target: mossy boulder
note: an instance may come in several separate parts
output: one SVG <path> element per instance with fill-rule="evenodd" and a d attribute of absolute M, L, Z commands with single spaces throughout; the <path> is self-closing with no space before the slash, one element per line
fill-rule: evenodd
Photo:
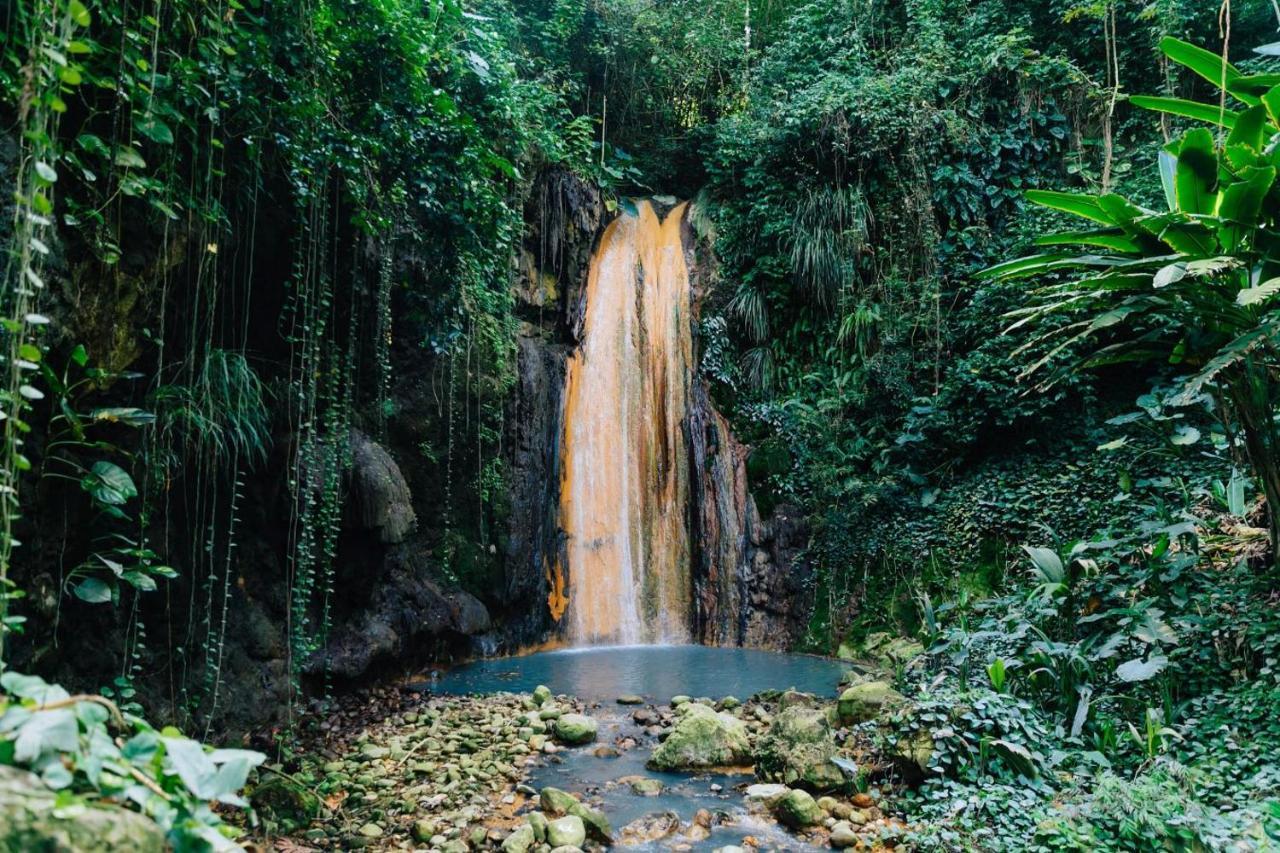
<path fill-rule="evenodd" d="M 719 713 L 703 705 L 690 703 L 667 738 L 654 751 L 648 763 L 652 770 L 682 770 L 744 765 L 751 762 L 750 744 L 746 727 L 742 721 L 726 713 Z"/>
<path fill-rule="evenodd" d="M 794 829 L 801 829 L 817 825 L 824 819 L 824 814 L 813 798 L 808 792 L 798 789 L 792 789 L 773 803 L 774 814 L 781 823 Z"/>
<path fill-rule="evenodd" d="M 272 830 L 281 834 L 287 834 L 306 827 L 320 814 L 320 800 L 314 792 L 284 777 L 272 774 L 253 790 L 250 797 L 253 806 L 257 813 Z"/>
<path fill-rule="evenodd" d="M 858 723 L 876 719 L 883 714 L 905 705 L 908 701 L 885 681 L 869 681 L 849 687 L 840 695 L 837 705 L 837 712 L 841 721 L 848 723 Z"/>
<path fill-rule="evenodd" d="M 908 638 L 894 636 L 886 632 L 877 632 L 869 635 L 860 643 L 854 644 L 842 643 L 837 652 L 838 657 L 848 660 L 866 660 L 883 670 L 891 672 L 909 663 L 924 652 L 923 644 Z"/>
<path fill-rule="evenodd" d="M 556 719 L 554 729 L 557 739 L 567 744 L 576 745 L 590 742 L 596 738 L 597 730 L 597 723 L 591 718 L 581 714 L 572 713 L 564 714 Z"/>
<path fill-rule="evenodd" d="M 549 822 L 547 828 L 547 841 L 553 848 L 567 846 L 580 848 L 586 839 L 586 828 L 582 819 L 575 815 L 567 815 Z"/>
<path fill-rule="evenodd" d="M 92 804 L 72 815 L 58 817 L 54 815 L 56 796 L 36 775 L 15 768 L 0 766 L 0 851 L 94 851 L 98 853 L 161 853 L 168 849 L 164 833 L 155 822 L 140 814 L 121 807 Z"/>
<path fill-rule="evenodd" d="M 508 835 L 501 845 L 502 849 L 505 853 L 525 853 L 536 843 L 535 832 L 532 826 L 527 823 L 518 827 Z"/>
<path fill-rule="evenodd" d="M 755 765 L 757 776 L 766 782 L 777 782 L 818 791 L 834 790 L 845 785 L 844 775 L 831 760 L 838 752 L 825 713 L 817 709 L 791 707 L 784 710 L 775 717 L 768 731 L 758 742 Z"/>

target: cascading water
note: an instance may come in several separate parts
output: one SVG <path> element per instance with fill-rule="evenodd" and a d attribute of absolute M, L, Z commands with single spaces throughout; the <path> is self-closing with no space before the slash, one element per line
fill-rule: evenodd
<path fill-rule="evenodd" d="M 646 200 L 607 226 L 593 258 L 586 289 L 582 344 L 569 361 L 564 405 L 559 522 L 566 537 L 563 560 L 551 581 L 551 612 L 565 615 L 568 639 L 576 645 L 686 642 L 690 639 L 691 557 L 688 517 L 690 491 L 686 429 L 693 364 L 690 280 L 681 238 L 685 204 L 678 205 L 663 219 Z"/>

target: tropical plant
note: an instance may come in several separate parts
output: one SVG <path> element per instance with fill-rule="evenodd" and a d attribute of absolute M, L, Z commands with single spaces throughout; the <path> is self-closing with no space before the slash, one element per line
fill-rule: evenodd
<path fill-rule="evenodd" d="M 1115 193 L 1091 195 L 1042 190 L 1028 191 L 1030 201 L 1092 222 L 1092 228 L 1043 235 L 1035 241 L 1042 246 L 1088 246 L 1088 253 L 1053 251 L 1007 261 L 981 273 L 986 280 L 1044 276 L 1009 330 L 1032 324 L 1041 328 L 1021 350 L 1052 340 L 1057 344 L 1023 370 L 1023 377 L 1038 373 L 1059 353 L 1077 348 L 1082 354 L 1070 364 L 1075 368 L 1140 362 L 1172 365 L 1180 375 L 1167 403 L 1184 406 L 1208 397 L 1218 408 L 1229 435 L 1238 435 L 1264 490 L 1273 554 L 1280 543 L 1280 443 L 1273 412 L 1280 397 L 1278 332 L 1280 316 L 1280 195 L 1276 182 L 1280 153 L 1274 141 L 1280 129 L 1280 77 L 1273 74 L 1244 75 L 1220 57 L 1174 38 L 1160 42 L 1167 57 L 1224 89 L 1224 104 L 1203 104 L 1175 98 L 1131 98 L 1136 105 L 1210 123 L 1216 130 L 1200 127 L 1189 130 L 1159 151 L 1159 173 L 1168 210 L 1151 210 Z M 1239 112 L 1224 106 L 1227 94 L 1244 106 Z M 1051 370 L 1040 385 L 1050 386 L 1062 373 Z"/>
<path fill-rule="evenodd" d="M 174 728 L 155 729 L 143 719 L 120 711 L 113 702 L 99 695 L 73 694 L 36 676 L 9 671 L 0 676 L 0 764 L 26 768 L 39 775 L 44 784 L 58 793 L 54 815 L 68 819 L 98 801 L 116 801 L 143 812 L 160 826 L 174 850 L 240 850 L 233 840 L 240 831 L 222 821 L 212 804 L 241 807 L 249 805 L 239 794 L 252 770 L 266 759 L 260 752 L 237 749 L 207 750 L 201 743 L 184 737 Z"/>

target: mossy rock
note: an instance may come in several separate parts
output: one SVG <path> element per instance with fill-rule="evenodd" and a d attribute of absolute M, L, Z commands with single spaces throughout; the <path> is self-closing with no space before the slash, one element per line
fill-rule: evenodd
<path fill-rule="evenodd" d="M 767 733 L 758 740 L 755 765 L 757 776 L 764 781 L 784 783 L 789 786 L 798 786 L 815 791 L 836 790 L 845 784 L 844 774 L 831 760 L 838 752 L 825 714 L 822 710 L 797 707 L 784 709 L 775 717 Z"/>
<path fill-rule="evenodd" d="M 118 806 L 90 805 L 73 815 L 61 818 L 53 816 L 56 796 L 35 774 L 10 767 L 0 766 L 0 851 L 94 851 L 98 853 L 161 853 L 168 849 L 164 833 L 156 823 L 143 815 Z"/>
<path fill-rule="evenodd" d="M 873 720 L 894 709 L 904 706 L 908 701 L 885 681 L 871 681 L 855 685 L 846 689 L 841 695 L 837 704 L 837 712 L 841 721 L 848 723 L 859 723 Z"/>
<path fill-rule="evenodd" d="M 820 824 L 824 818 L 824 814 L 813 798 L 808 792 L 798 789 L 792 789 L 773 803 L 773 810 L 775 815 L 781 823 L 794 829 L 802 829 Z"/>
<path fill-rule="evenodd" d="M 308 789 L 277 774 L 271 774 L 253 790 L 250 799 L 259 816 L 277 832 L 287 834 L 306 827 L 319 816 L 321 803 L 317 795 Z"/>
<path fill-rule="evenodd" d="M 554 730 L 557 739 L 567 744 L 576 745 L 587 743 L 595 740 L 597 732 L 597 724 L 593 719 L 581 714 L 572 713 L 563 715 L 556 719 Z"/>
<path fill-rule="evenodd" d="M 719 713 L 704 705 L 690 703 L 666 740 L 655 749 L 648 763 L 650 769 L 663 770 L 700 769 L 743 765 L 751 762 L 750 746 L 747 730 L 744 723 L 728 714 Z"/>

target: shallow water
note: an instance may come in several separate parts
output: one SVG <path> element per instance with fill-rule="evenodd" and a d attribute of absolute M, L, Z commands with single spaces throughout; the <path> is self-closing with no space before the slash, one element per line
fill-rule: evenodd
<path fill-rule="evenodd" d="M 633 707 L 616 704 L 619 695 L 640 694 L 649 705 L 662 706 L 677 694 L 720 699 L 731 695 L 743 700 L 763 690 L 792 689 L 834 697 L 840 677 L 848 666 L 836 660 L 802 655 L 788 655 L 748 649 L 695 646 L 626 646 L 544 652 L 521 657 L 481 660 L 436 676 L 428 687 L 437 693 L 529 692 L 542 683 L 558 694 L 569 694 L 583 700 L 600 726 L 596 743 L 546 756 L 532 772 L 529 782 L 537 789 L 550 784 L 573 792 L 603 810 L 617 831 L 641 816 L 673 811 L 686 827 L 699 808 L 727 814 L 730 823 L 715 828 L 708 839 L 695 842 L 680 834 L 632 849 L 663 849 L 685 844 L 696 850 L 708 850 L 754 836 L 763 850 L 808 850 L 817 848 L 746 811 L 740 790 L 755 780 L 751 775 L 658 773 L 643 766 L 656 742 L 632 721 Z M 641 797 L 616 780 L 636 774 L 661 780 L 666 788 L 658 797 Z M 640 744 L 615 756 L 596 756 L 595 747 L 612 745 L 629 736 Z"/>
<path fill-rule="evenodd" d="M 530 692 L 541 683 L 557 694 L 569 694 L 587 701 L 613 701 L 622 694 L 639 694 L 651 703 L 664 704 L 674 695 L 721 697 L 732 695 L 742 700 L 759 691 L 788 688 L 833 696 L 840 677 L 848 665 L 836 660 L 806 655 L 790 655 L 745 648 L 681 645 L 677 646 L 619 646 L 561 650 L 517 657 L 485 659 L 460 666 L 434 677 L 429 687 L 436 693 Z"/>

